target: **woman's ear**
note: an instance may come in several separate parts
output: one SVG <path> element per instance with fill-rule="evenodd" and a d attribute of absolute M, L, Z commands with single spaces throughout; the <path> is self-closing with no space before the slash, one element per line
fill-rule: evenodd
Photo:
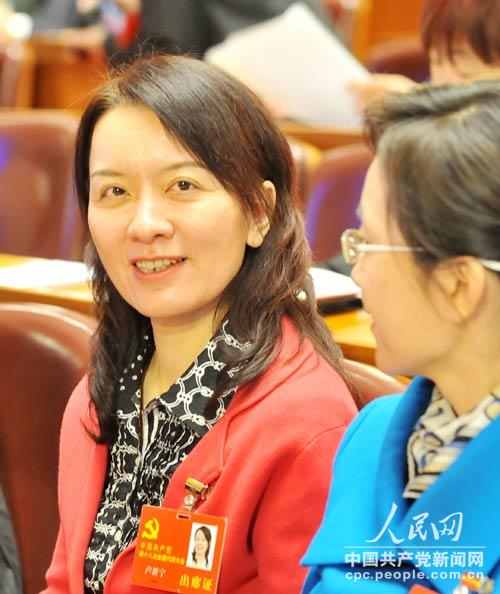
<path fill-rule="evenodd" d="M 248 246 L 255 248 L 260 247 L 270 227 L 270 219 L 264 210 L 258 219 L 253 219 L 250 223 L 246 242 Z M 268 205 L 269 203 L 273 210 L 276 202 L 276 190 L 274 185 L 270 180 L 265 180 L 262 184 L 267 196 Z"/>
<path fill-rule="evenodd" d="M 439 290 L 434 292 L 434 300 L 442 315 L 452 323 L 461 323 L 474 315 L 481 303 L 486 289 L 486 271 L 478 259 L 471 256 L 459 256 L 445 261 L 437 265 L 433 272 L 433 280 Z"/>

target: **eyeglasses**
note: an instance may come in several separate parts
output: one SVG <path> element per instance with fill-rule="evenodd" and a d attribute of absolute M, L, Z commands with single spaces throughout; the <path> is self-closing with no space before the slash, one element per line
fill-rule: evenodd
<path fill-rule="evenodd" d="M 362 253 L 369 252 L 373 253 L 394 252 L 406 252 L 423 251 L 423 248 L 417 247 L 399 245 L 379 244 L 375 244 L 367 243 L 360 233 L 355 229 L 348 229 L 343 232 L 341 239 L 342 253 L 345 260 L 349 265 L 355 265 Z"/>
<path fill-rule="evenodd" d="M 479 260 L 483 266 L 493 271 L 500 272 L 500 261 L 491 260 L 483 259 L 479 259 Z"/>
<path fill-rule="evenodd" d="M 371 244 L 366 242 L 357 229 L 346 229 L 341 236 L 341 244 L 343 257 L 348 264 L 355 265 L 362 253 L 369 252 L 373 253 L 396 252 L 409 252 L 424 251 L 422 247 L 382 244 Z M 479 262 L 485 267 L 493 271 L 500 272 L 500 261 L 478 258 Z"/>

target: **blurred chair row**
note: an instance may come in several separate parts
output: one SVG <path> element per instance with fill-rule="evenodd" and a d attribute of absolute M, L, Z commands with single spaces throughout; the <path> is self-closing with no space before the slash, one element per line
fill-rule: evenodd
<path fill-rule="evenodd" d="M 430 68 L 429 61 L 423 49 L 421 42 L 418 38 L 404 38 L 387 41 L 374 46 L 371 50 L 365 62 L 366 66 L 371 73 L 396 74 L 403 75 L 418 83 L 422 83 L 430 79 Z"/>
<path fill-rule="evenodd" d="M 316 262 L 321 262 L 330 258 L 340 251 L 340 236 L 345 229 L 358 226 L 359 222 L 356 214 L 366 173 L 372 159 L 372 153 L 365 144 L 359 143 L 326 151 L 323 155 L 321 162 L 312 175 L 307 194 L 305 210 L 306 233 Z"/>
<path fill-rule="evenodd" d="M 19 303 L 0 303 L 0 343 L 9 346 L 0 357 L 0 417 L 3 421 L 0 425 L 0 482 L 5 494 L 18 544 L 24 578 L 25 594 L 35 594 L 43 588 L 45 572 L 49 564 L 58 526 L 57 485 L 58 437 L 63 413 L 69 395 L 84 373 L 88 364 L 91 337 L 95 329 L 95 321 L 90 317 L 61 308 L 39 304 Z M 367 365 L 352 361 L 345 361 L 345 368 L 364 405 L 379 395 L 401 392 L 404 387 L 400 382 Z"/>
<path fill-rule="evenodd" d="M 78 120 L 76 116 L 61 111 L 28 110 L 24 111 L 8 110 L 0 113 L 0 251 L 14 254 L 69 259 L 80 259 L 83 248 L 84 236 L 73 188 L 72 171 L 74 144 Z"/>
<path fill-rule="evenodd" d="M 27 41 L 0 41 L 0 107 L 67 109 L 82 109 L 87 103 L 92 89 L 106 78 L 107 65 L 101 42 L 89 43 L 77 35 L 68 37 L 54 32 L 38 32 Z"/>
<path fill-rule="evenodd" d="M 19 107 L 28 108 L 33 105 L 35 60 L 34 53 L 31 47 L 26 44 L 15 42 L 11 42 L 0 46 L 0 107 Z"/>
<path fill-rule="evenodd" d="M 402 39 L 417 35 L 420 27 L 423 0 L 407 0 L 406 2 L 396 3 L 392 0 L 323 0 L 324 4 L 329 8 L 337 30 L 346 45 L 356 57 L 366 63 L 369 58 L 373 48 L 389 40 Z"/>
<path fill-rule="evenodd" d="M 92 319 L 82 314 L 51 306 L 24 303 L 14 304 L 1 303 L 0 308 L 0 343 L 9 347 L 3 350 L 0 363 L 0 482 L 7 501 L 19 550 L 26 594 L 35 594 L 43 589 L 44 575 L 49 563 L 56 536 L 58 523 L 57 490 L 58 439 L 62 416 L 69 394 L 84 374 L 88 363 L 90 339 L 95 325 Z"/>

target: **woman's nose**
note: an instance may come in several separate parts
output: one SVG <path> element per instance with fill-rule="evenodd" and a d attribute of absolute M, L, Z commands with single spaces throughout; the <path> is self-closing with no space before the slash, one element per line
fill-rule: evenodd
<path fill-rule="evenodd" d="M 172 238 L 175 232 L 174 227 L 164 196 L 158 196 L 151 194 L 139 197 L 136 203 L 136 207 L 129 225 L 127 235 L 132 239 L 141 241 L 145 243 L 149 243 L 158 237 Z"/>

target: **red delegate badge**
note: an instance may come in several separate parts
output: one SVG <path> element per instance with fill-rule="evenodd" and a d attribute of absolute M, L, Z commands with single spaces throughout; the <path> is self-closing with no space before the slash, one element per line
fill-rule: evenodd
<path fill-rule="evenodd" d="M 172 593 L 193 594 L 216 593 L 220 570 L 227 520 L 226 518 L 184 511 L 145 505 L 142 509 L 132 573 L 132 584 L 161 590 Z"/>

